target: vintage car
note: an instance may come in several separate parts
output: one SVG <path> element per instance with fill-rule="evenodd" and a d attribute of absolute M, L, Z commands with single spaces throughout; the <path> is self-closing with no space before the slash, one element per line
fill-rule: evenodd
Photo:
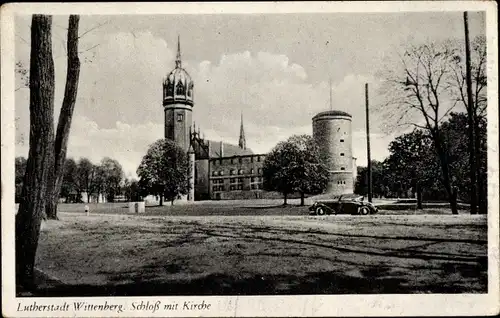
<path fill-rule="evenodd" d="M 343 195 L 329 199 L 323 199 L 315 201 L 312 206 L 309 207 L 310 214 L 314 215 L 337 214 L 342 214 L 363 215 L 374 214 L 378 212 L 378 208 L 371 203 L 366 200 L 364 196 L 360 195 L 354 195 Z"/>

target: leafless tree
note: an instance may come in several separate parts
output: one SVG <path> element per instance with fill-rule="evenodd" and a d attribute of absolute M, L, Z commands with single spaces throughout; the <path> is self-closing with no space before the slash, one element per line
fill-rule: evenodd
<path fill-rule="evenodd" d="M 384 102 L 379 106 L 379 110 L 387 120 L 387 124 L 396 127 L 413 126 L 427 131 L 431 137 L 434 149 L 439 161 L 442 175 L 441 180 L 448 196 L 453 215 L 458 213 L 456 200 L 457 194 L 451 176 L 447 150 L 444 143 L 444 137 L 440 129 L 440 123 L 450 112 L 456 106 L 457 102 L 450 99 L 450 90 L 447 84 L 447 79 L 451 71 L 451 63 L 456 53 L 451 43 L 445 42 L 438 44 L 431 43 L 418 46 L 410 46 L 399 58 L 398 65 L 394 65 L 385 71 L 385 81 L 382 87 L 382 91 Z"/>
<path fill-rule="evenodd" d="M 486 122 L 487 90 L 487 78 L 486 67 L 487 61 L 486 40 L 484 36 L 478 36 L 472 41 L 471 62 L 470 68 L 472 83 L 472 105 L 469 104 L 467 92 L 465 56 L 464 48 L 465 44 L 459 41 L 456 45 L 458 49 L 453 59 L 452 68 L 448 84 L 459 102 L 463 104 L 472 120 L 472 125 L 470 125 L 473 129 L 474 143 L 474 150 L 469 149 L 470 153 L 475 156 L 474 160 L 476 163 L 475 167 L 471 167 L 476 175 L 477 183 L 479 213 L 484 214 L 487 212 L 487 208 L 485 192 L 485 182 L 483 173 L 481 173 L 481 166 L 479 162 L 481 159 L 482 150 L 480 130 L 481 123 Z"/>
<path fill-rule="evenodd" d="M 52 145 L 54 133 L 53 123 L 55 80 L 54 63 L 52 53 L 52 17 L 43 15 L 33 15 L 31 29 L 31 43 L 29 83 L 30 93 L 30 125 L 29 152 L 22 190 L 22 197 L 16 219 L 15 229 L 16 271 L 17 283 L 28 288 L 34 287 L 34 265 L 42 217 L 47 199 L 47 179 L 51 169 L 49 164 L 52 151 Z"/>
<path fill-rule="evenodd" d="M 57 219 L 57 206 L 63 178 L 64 163 L 66 159 L 67 146 L 72 119 L 74 109 L 77 95 L 80 69 L 80 62 L 78 54 L 78 44 L 79 38 L 78 34 L 79 20 L 79 15 L 70 15 L 69 19 L 67 41 L 67 73 L 65 89 L 63 101 L 58 121 L 57 131 L 54 142 L 53 171 L 49 176 L 48 189 L 49 200 L 46 206 L 46 216 L 50 219 Z"/>

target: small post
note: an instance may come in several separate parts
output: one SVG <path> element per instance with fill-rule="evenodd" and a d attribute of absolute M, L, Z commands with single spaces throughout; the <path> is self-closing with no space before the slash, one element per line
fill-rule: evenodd
<path fill-rule="evenodd" d="M 369 120 L 369 108 L 368 87 L 368 83 L 366 83 L 365 86 L 365 95 L 366 117 L 366 125 L 367 147 L 367 158 L 368 162 L 367 164 L 368 172 L 368 201 L 372 203 L 372 171 L 371 158 L 370 141 Z"/>
<path fill-rule="evenodd" d="M 90 212 L 89 206 L 87 205 L 84 206 L 84 207 L 86 215 L 89 216 Z"/>

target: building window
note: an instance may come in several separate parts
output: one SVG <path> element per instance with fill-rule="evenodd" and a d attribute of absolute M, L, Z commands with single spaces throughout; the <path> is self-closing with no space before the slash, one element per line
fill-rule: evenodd
<path fill-rule="evenodd" d="M 240 156 L 239 161 L 239 163 L 242 163 L 242 158 Z"/>
<path fill-rule="evenodd" d="M 260 168 L 259 167 L 258 172 L 259 175 L 262 174 L 262 169 Z"/>
<path fill-rule="evenodd" d="M 178 82 L 176 86 L 176 95 L 183 95 L 185 94 L 185 90 L 183 84 L 180 82 Z"/>
<path fill-rule="evenodd" d="M 241 183 L 243 182 L 243 178 L 238 178 L 238 182 Z"/>
<path fill-rule="evenodd" d="M 344 142 L 344 139 L 340 139 L 340 142 Z"/>
<path fill-rule="evenodd" d="M 222 172 L 221 170 L 219 173 L 220 176 L 223 176 L 224 174 L 223 170 Z"/>
<path fill-rule="evenodd" d="M 243 187 L 240 183 L 237 188 L 238 190 L 242 190 L 243 188 Z"/>
<path fill-rule="evenodd" d="M 340 156 L 344 156 L 344 153 L 340 153 Z"/>
<path fill-rule="evenodd" d="M 234 191 L 235 190 L 235 186 L 233 185 L 230 186 L 230 191 Z"/>
<path fill-rule="evenodd" d="M 252 156 L 251 155 L 250 160 L 253 164 L 254 161 L 254 157 Z"/>
<path fill-rule="evenodd" d="M 213 188 L 213 192 L 224 191 L 224 186 L 214 186 Z"/>
<path fill-rule="evenodd" d="M 261 160 L 260 156 L 257 156 L 257 161 L 260 162 Z"/>
<path fill-rule="evenodd" d="M 235 178 L 231 178 L 230 181 L 230 183 L 236 183 L 236 179 Z"/>
<path fill-rule="evenodd" d="M 231 158 L 231 164 L 234 164 L 234 160 L 235 159 Z"/>
<path fill-rule="evenodd" d="M 250 172 L 252 174 L 254 174 L 254 169 L 251 169 Z"/>
<path fill-rule="evenodd" d="M 251 177 L 251 182 L 255 182 L 255 177 Z"/>
<path fill-rule="evenodd" d="M 238 174 L 242 175 L 243 173 L 244 175 L 244 170 L 240 169 L 238 172 Z"/>
<path fill-rule="evenodd" d="M 341 167 L 340 170 L 344 171 L 345 169 L 345 167 Z"/>
<path fill-rule="evenodd" d="M 215 171 L 214 170 L 212 175 L 214 176 L 217 176 L 217 172 Z"/>
<path fill-rule="evenodd" d="M 182 122 L 183 120 L 183 114 L 177 114 L 177 120 L 178 122 Z"/>
<path fill-rule="evenodd" d="M 230 171 L 230 175 L 234 175 L 235 172 L 234 169 L 231 169 Z"/>

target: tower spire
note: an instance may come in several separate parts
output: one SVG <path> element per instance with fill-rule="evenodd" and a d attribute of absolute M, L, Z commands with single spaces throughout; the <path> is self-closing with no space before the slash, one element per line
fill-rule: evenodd
<path fill-rule="evenodd" d="M 331 76 L 329 76 L 329 104 L 330 110 L 333 110 L 332 99 L 332 89 Z"/>
<path fill-rule="evenodd" d="M 243 119 L 243 114 L 241 111 L 241 119 L 240 130 L 239 143 L 239 147 L 242 149 L 246 149 L 246 143 L 244 130 Z"/>
<path fill-rule="evenodd" d="M 180 41 L 180 35 L 178 35 L 177 52 L 175 63 L 176 64 L 176 68 L 180 68 L 181 66 L 181 58 Z"/>

